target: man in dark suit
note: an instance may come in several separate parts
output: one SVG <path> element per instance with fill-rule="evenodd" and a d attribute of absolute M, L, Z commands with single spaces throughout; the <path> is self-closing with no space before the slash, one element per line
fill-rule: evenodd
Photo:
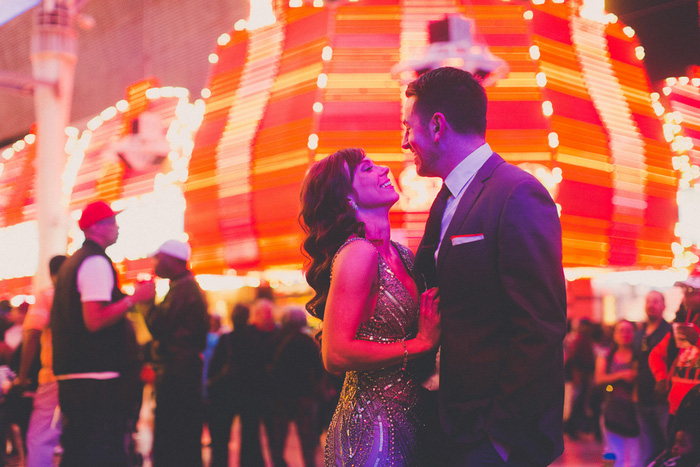
<path fill-rule="evenodd" d="M 563 341 L 566 331 L 566 300 L 561 251 L 561 229 L 556 206 L 547 191 L 536 179 L 493 153 L 485 140 L 487 98 L 483 88 L 470 73 L 447 66 L 424 74 L 407 87 L 404 114 L 405 131 L 402 147 L 414 154 L 418 175 L 442 178 L 444 187 L 434 203 L 415 263 L 424 276 L 428 287 L 439 286 L 442 332 L 438 400 L 439 424 L 443 435 L 440 465 L 469 466 L 507 465 L 534 466 L 548 465 L 563 452 L 562 424 L 564 392 Z"/>

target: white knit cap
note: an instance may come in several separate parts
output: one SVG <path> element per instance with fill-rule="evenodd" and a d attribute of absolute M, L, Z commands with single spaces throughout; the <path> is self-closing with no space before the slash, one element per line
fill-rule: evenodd
<path fill-rule="evenodd" d="M 181 260 L 186 261 L 190 260 L 191 251 L 191 247 L 187 242 L 183 242 L 175 240 L 168 240 L 162 244 L 154 254 L 162 253 Z"/>

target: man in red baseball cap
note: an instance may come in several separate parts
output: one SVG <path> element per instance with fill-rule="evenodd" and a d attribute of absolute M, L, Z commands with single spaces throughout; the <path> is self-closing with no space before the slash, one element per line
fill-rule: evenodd
<path fill-rule="evenodd" d="M 85 236 L 85 241 L 80 249 L 64 262 L 58 274 L 50 320 L 53 342 L 53 358 L 54 372 L 59 384 L 59 402 L 65 421 L 61 440 L 64 450 L 61 465 L 119 467 L 126 467 L 127 461 L 124 440 L 126 426 L 123 390 L 124 374 L 128 369 L 129 347 L 135 336 L 131 324 L 125 316 L 135 302 L 150 302 L 155 295 L 154 282 L 139 283 L 131 297 L 123 294 L 119 288 L 117 271 L 104 250 L 117 241 L 119 230 L 115 217 L 118 213 L 102 200 L 86 205 L 78 223 Z"/>

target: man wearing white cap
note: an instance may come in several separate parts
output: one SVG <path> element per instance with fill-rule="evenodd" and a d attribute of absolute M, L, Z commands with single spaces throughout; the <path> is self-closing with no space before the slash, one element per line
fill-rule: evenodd
<path fill-rule="evenodd" d="M 117 213 L 104 201 L 97 201 L 87 205 L 82 212 L 78 225 L 86 237 L 82 247 L 64 262 L 58 272 L 50 318 L 53 346 L 53 369 L 59 384 L 59 404 L 64 417 L 61 441 L 63 447 L 62 466 L 79 466 L 126 467 L 127 460 L 124 438 L 126 430 L 124 386 L 130 367 L 130 346 L 135 343 L 134 331 L 125 314 L 137 302 L 153 300 L 155 289 L 153 282 L 139 284 L 131 297 L 123 294 L 119 288 L 117 271 L 104 250 L 117 241 L 119 230 L 115 217 Z"/>
<path fill-rule="evenodd" d="M 145 321 L 153 337 L 151 350 L 156 376 L 155 384 L 156 400 L 153 452 L 153 467 L 165 467 L 179 465 L 197 467 L 202 465 L 201 450 L 202 412 L 202 372 L 203 362 L 200 354 L 205 348 L 209 322 L 206 298 L 187 266 L 192 251 L 187 243 L 168 239 L 154 254 L 154 271 L 156 275 L 170 280 L 170 288 L 160 305 L 153 304 L 144 311 Z"/>

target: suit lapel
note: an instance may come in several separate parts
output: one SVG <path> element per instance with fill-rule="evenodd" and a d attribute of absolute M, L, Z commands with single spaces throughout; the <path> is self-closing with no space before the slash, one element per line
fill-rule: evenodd
<path fill-rule="evenodd" d="M 451 246 L 451 237 L 459 232 L 460 228 L 465 221 L 474 204 L 484 189 L 485 181 L 490 178 L 497 166 L 505 162 L 498 154 L 493 153 L 475 175 L 461 199 L 443 238 L 438 255 L 437 264 L 437 271 L 439 277 L 440 270 Z"/>

